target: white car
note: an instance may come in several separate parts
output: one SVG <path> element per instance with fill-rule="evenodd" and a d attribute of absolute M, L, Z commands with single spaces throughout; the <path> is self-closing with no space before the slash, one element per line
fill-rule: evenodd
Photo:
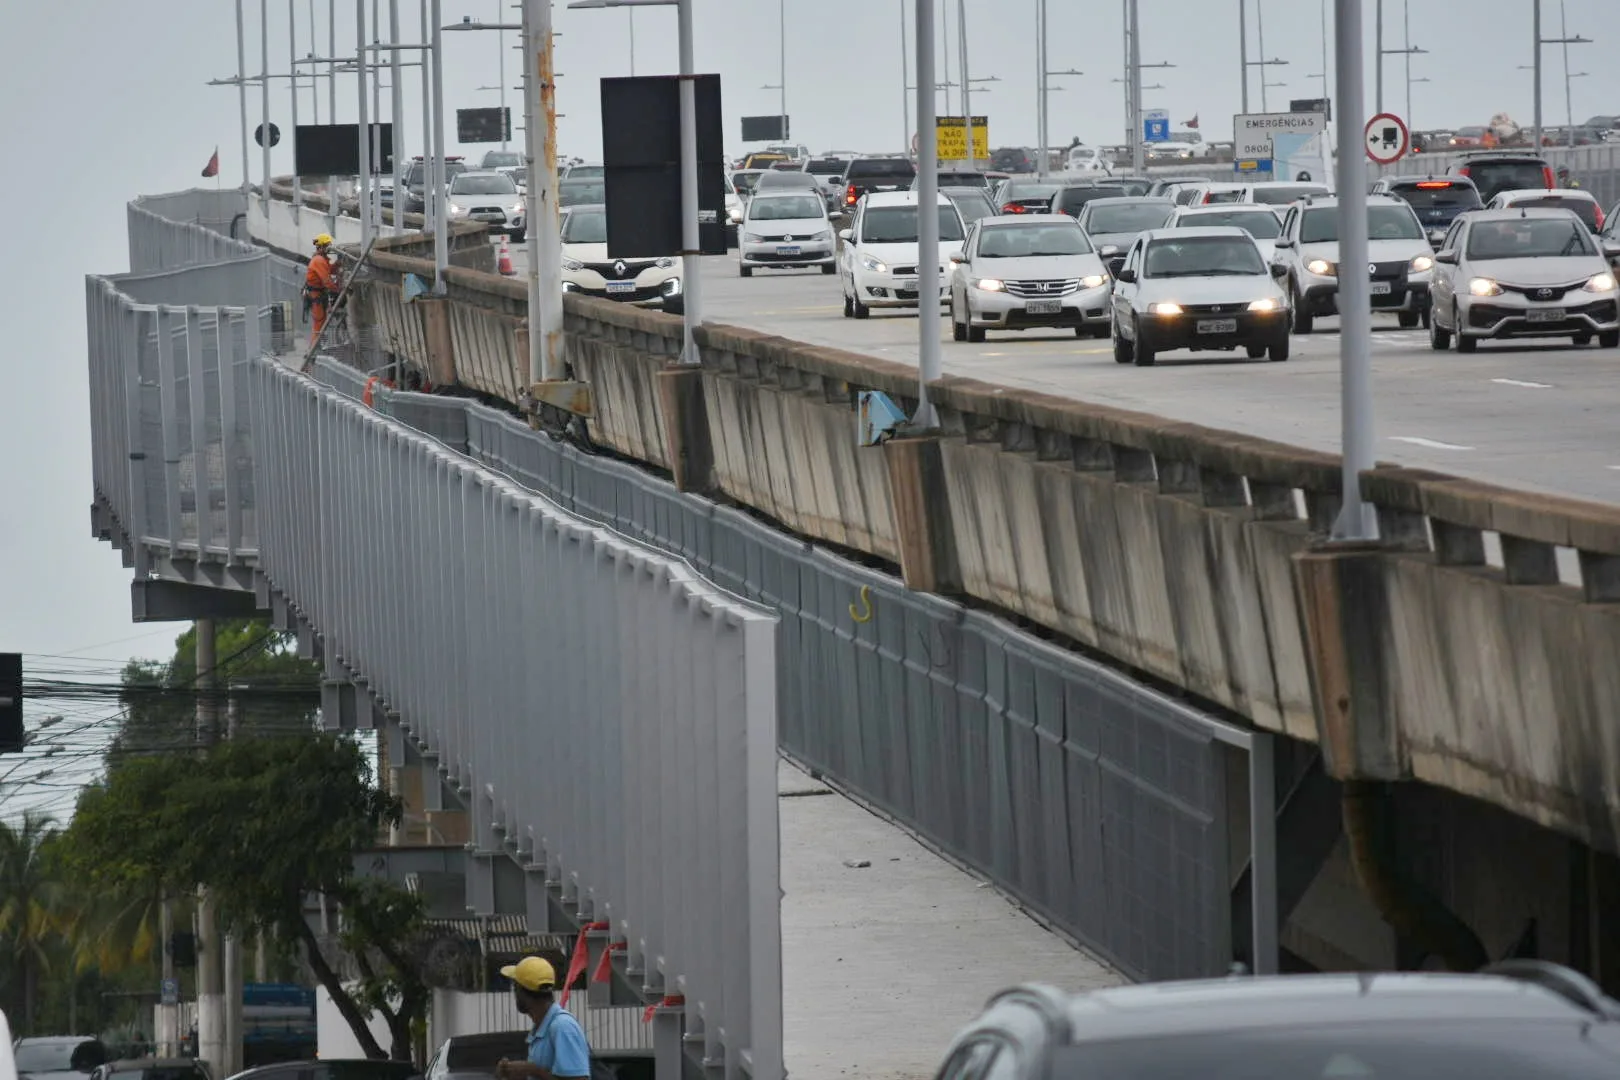
<path fill-rule="evenodd" d="M 1198 185 L 1186 204 L 1199 206 L 1238 203 L 1246 201 L 1249 185 L 1241 183 L 1207 182 Z"/>
<path fill-rule="evenodd" d="M 1186 206 L 1177 208 L 1166 223 L 1165 228 L 1192 227 L 1234 226 L 1242 228 L 1253 237 L 1264 261 L 1269 265 L 1273 261 L 1275 242 L 1280 234 L 1280 221 L 1268 206 L 1253 204 L 1222 204 L 1207 206 Z"/>
<path fill-rule="evenodd" d="M 1594 337 L 1602 348 L 1620 347 L 1620 289 L 1608 262 L 1620 249 L 1599 247 L 1587 223 L 1569 210 L 1554 207 L 1475 210 L 1457 217 L 1435 257 L 1431 346 L 1438 351 L 1446 350 L 1454 337 L 1458 352 L 1473 352 L 1480 339 L 1569 336 L 1577 346 L 1589 344 Z"/>
<path fill-rule="evenodd" d="M 1310 182 L 1268 181 L 1248 184 L 1243 202 L 1268 205 L 1281 218 L 1290 204 L 1307 197 L 1318 198 L 1331 196 L 1331 189 L 1323 184 Z"/>
<path fill-rule="evenodd" d="M 1111 163 L 1100 147 L 1092 146 L 1074 146 L 1068 153 L 1064 171 L 1071 173 L 1111 173 Z"/>
<path fill-rule="evenodd" d="M 644 307 L 660 307 L 670 313 L 684 313 L 684 299 L 679 260 L 672 256 L 649 256 L 634 258 L 611 258 L 607 252 L 607 223 L 605 206 L 572 206 L 562 224 L 561 243 L 563 286 L 564 291 L 630 303 Z"/>
<path fill-rule="evenodd" d="M 449 219 L 482 222 L 493 233 L 510 235 L 515 242 L 522 243 L 526 234 L 526 200 L 511 177 L 496 171 L 469 170 L 458 174 L 449 182 L 447 210 Z"/>
<path fill-rule="evenodd" d="M 1514 189 L 1498 193 L 1487 205 L 1486 209 L 1497 209 L 1527 207 L 1547 207 L 1567 209 L 1577 214 L 1592 233 L 1600 233 L 1604 230 L 1605 216 L 1602 207 L 1591 193 L 1583 189 Z"/>
<path fill-rule="evenodd" d="M 726 186 L 725 203 L 729 225 L 734 229 L 740 225 L 744 216 L 745 204 L 730 176 L 726 175 Z"/>
<path fill-rule="evenodd" d="M 987 330 L 1072 328 L 1077 336 L 1108 337 L 1110 278 L 1089 238 L 1074 219 L 1065 214 L 1025 214 L 985 217 L 969 226 L 962 247 L 950 254 L 950 314 L 954 341 L 983 341 Z"/>
<path fill-rule="evenodd" d="M 806 268 L 818 265 L 825 275 L 836 273 L 835 241 L 825 201 L 820 195 L 810 192 L 784 192 L 768 189 L 758 193 L 749 202 L 739 233 L 739 275 L 750 278 L 756 268 Z"/>
<path fill-rule="evenodd" d="M 1391 195 L 1368 195 L 1368 264 L 1347 269 L 1369 275 L 1371 311 L 1395 313 L 1402 329 L 1428 324 L 1434 253 L 1425 230 L 1409 204 Z M 1274 243 L 1274 262 L 1284 267 L 1292 301 L 1295 333 L 1311 334 L 1315 317 L 1337 315 L 1340 266 L 1337 199 L 1311 197 L 1287 207 L 1279 237 Z"/>
<path fill-rule="evenodd" d="M 929 257 L 938 260 L 940 270 L 938 303 L 948 303 L 949 293 L 945 270 L 948 252 L 960 246 L 965 231 L 955 206 L 945 195 L 936 195 L 940 242 L 935 252 L 922 253 L 918 239 L 919 195 L 913 191 L 869 192 L 857 201 L 851 226 L 838 234 L 843 242 L 838 263 L 846 317 L 867 318 L 872 308 L 903 308 L 919 306 L 917 269 L 920 258 Z"/>

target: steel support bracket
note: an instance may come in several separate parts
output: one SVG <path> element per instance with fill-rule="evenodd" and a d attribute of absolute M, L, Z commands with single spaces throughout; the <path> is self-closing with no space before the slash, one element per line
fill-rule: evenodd
<path fill-rule="evenodd" d="M 570 380 L 549 380 L 532 383 L 530 393 L 535 408 L 549 406 L 582 417 L 590 418 L 595 416 L 593 396 L 589 384 Z"/>

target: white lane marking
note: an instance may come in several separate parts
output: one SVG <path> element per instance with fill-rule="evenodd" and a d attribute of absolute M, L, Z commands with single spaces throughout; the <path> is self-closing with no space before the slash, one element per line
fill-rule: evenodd
<path fill-rule="evenodd" d="M 1419 437 L 1397 436 L 1391 436 L 1392 441 L 1399 441 L 1427 448 L 1458 451 L 1469 451 L 1474 449 L 1473 447 L 1454 444 Z"/>
<path fill-rule="evenodd" d="M 1492 378 L 1492 382 L 1498 384 L 1526 388 L 1555 388 L 1550 384 L 1535 382 L 1518 380 L 1506 378 Z"/>

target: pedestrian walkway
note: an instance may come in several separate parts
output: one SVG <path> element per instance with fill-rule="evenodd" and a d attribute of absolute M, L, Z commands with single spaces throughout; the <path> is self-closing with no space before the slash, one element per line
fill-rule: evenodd
<path fill-rule="evenodd" d="M 1075 991 L 1124 982 L 1119 973 L 1040 926 L 988 884 L 953 866 L 903 831 L 785 762 L 780 770 L 780 805 L 785 1065 L 790 1080 L 925 1080 L 935 1074 L 952 1035 L 975 1015 L 994 991 L 1019 982 L 1038 981 Z"/>

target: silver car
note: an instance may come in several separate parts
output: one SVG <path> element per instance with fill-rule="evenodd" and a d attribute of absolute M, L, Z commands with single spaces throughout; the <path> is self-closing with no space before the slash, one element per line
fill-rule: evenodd
<path fill-rule="evenodd" d="M 1092 198 L 1081 207 L 1077 219 L 1087 233 L 1111 272 L 1116 272 L 1123 261 L 1125 251 L 1146 231 L 1163 227 L 1176 207 L 1171 200 L 1131 196 Z"/>
<path fill-rule="evenodd" d="M 742 278 L 751 277 L 755 269 L 820 267 L 822 273 L 829 276 L 836 273 L 836 248 L 833 231 L 824 200 L 815 192 L 785 192 L 768 189 L 759 192 L 750 200 L 740 227 L 739 246 L 739 273 Z"/>
<path fill-rule="evenodd" d="M 1594 337 L 1602 348 L 1620 347 L 1620 291 L 1608 260 L 1620 256 L 1620 247 L 1599 248 L 1585 222 L 1567 208 L 1523 208 L 1473 211 L 1456 218 L 1434 259 L 1433 310 L 1430 328 L 1431 345 L 1436 351 L 1448 349 L 1454 337 L 1459 352 L 1473 352 L 1481 339 L 1519 337 L 1570 337 L 1576 345 L 1588 345 Z"/>
<path fill-rule="evenodd" d="M 1016 330 L 1071 327 L 1077 336 L 1107 337 L 1110 279 L 1088 237 L 1068 215 L 1021 215 L 992 216 L 972 223 L 959 250 L 951 252 L 950 313 L 954 340 L 983 341 L 987 330 Z"/>
<path fill-rule="evenodd" d="M 447 214 L 453 220 L 468 220 L 484 223 L 493 233 L 510 234 L 515 241 L 522 242 L 526 234 L 526 200 L 510 176 L 497 171 L 471 170 L 459 174 L 449 183 Z"/>
<path fill-rule="evenodd" d="M 1160 353 L 1178 349 L 1231 351 L 1242 346 L 1251 359 L 1288 360 L 1290 340 L 1290 316 L 1287 293 L 1277 280 L 1287 268 L 1265 265 L 1251 235 L 1237 226 L 1151 230 L 1136 240 L 1128 251 L 1113 288 L 1112 309 L 1115 361 L 1151 367 Z"/>

